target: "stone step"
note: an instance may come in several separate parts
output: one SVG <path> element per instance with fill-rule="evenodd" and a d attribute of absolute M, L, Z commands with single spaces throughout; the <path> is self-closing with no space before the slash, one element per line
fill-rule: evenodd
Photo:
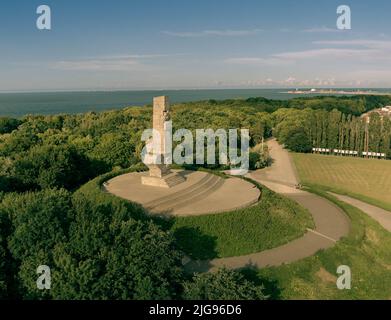
<path fill-rule="evenodd" d="M 224 183 L 224 179 L 218 177 L 214 175 L 208 175 L 208 179 L 203 179 L 197 183 L 186 189 L 174 194 L 170 196 L 157 199 L 161 201 L 154 201 L 154 203 L 147 206 L 146 205 L 147 209 L 154 210 L 158 209 L 159 212 L 167 211 L 171 210 L 175 208 L 186 206 L 190 201 L 194 201 L 196 199 L 201 198 L 217 189 L 219 187 Z"/>
<path fill-rule="evenodd" d="M 212 184 L 207 186 L 199 191 L 192 194 L 193 195 L 184 199 L 180 199 L 176 202 L 166 206 L 166 207 L 160 207 L 158 208 L 162 211 L 166 211 L 175 210 L 185 207 L 191 203 L 192 202 L 196 202 L 202 199 L 211 194 L 220 188 L 224 183 L 224 179 L 219 178 Z"/>
<path fill-rule="evenodd" d="M 182 195 L 176 199 L 168 201 L 161 205 L 155 208 L 160 212 L 167 212 L 181 208 L 186 206 L 193 202 L 203 199 L 205 196 L 209 195 L 215 191 L 224 183 L 223 179 L 218 178 L 208 181 L 208 183 L 203 185 L 203 186 L 193 190 L 190 194 Z"/>
<path fill-rule="evenodd" d="M 157 206 L 163 202 L 165 202 L 178 197 L 178 195 L 185 194 L 192 191 L 193 190 L 199 185 L 203 185 L 205 182 L 206 184 L 209 179 L 211 179 L 210 175 L 207 174 L 201 179 L 196 183 L 188 187 L 173 194 L 156 199 L 151 201 L 144 204 L 144 207 L 148 208 L 152 208 Z"/>
<path fill-rule="evenodd" d="M 167 186 L 172 187 L 185 181 L 185 178 L 182 176 L 178 174 L 175 174 L 166 179 Z"/>
<path fill-rule="evenodd" d="M 202 179 L 198 182 L 185 189 L 178 192 L 169 196 L 163 197 L 154 202 L 152 206 L 150 205 L 149 204 L 148 208 L 152 208 L 164 206 L 169 203 L 171 203 L 188 197 L 195 193 L 196 193 L 200 190 L 201 190 L 218 179 L 218 177 L 213 175 L 207 175 L 205 179 Z"/>

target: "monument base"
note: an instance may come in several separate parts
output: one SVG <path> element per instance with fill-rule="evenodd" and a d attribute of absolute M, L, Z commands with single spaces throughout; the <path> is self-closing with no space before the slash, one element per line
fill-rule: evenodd
<path fill-rule="evenodd" d="M 186 179 L 181 175 L 175 172 L 173 172 L 168 174 L 161 177 L 147 176 L 142 176 L 141 179 L 141 183 L 144 185 L 153 186 L 157 187 L 170 188 L 175 186 L 183 182 L 185 182 Z"/>

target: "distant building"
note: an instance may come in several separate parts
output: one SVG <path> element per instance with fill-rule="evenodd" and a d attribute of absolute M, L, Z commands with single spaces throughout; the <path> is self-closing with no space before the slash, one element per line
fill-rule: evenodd
<path fill-rule="evenodd" d="M 382 108 L 381 108 L 379 113 L 384 116 L 391 116 L 391 106 L 386 106 Z"/>
<path fill-rule="evenodd" d="M 390 117 L 391 119 L 391 106 L 384 106 L 384 107 L 376 109 L 369 111 L 366 113 L 361 115 L 362 118 L 366 120 L 367 123 L 369 123 L 371 114 L 375 113 L 379 114 L 381 119 L 383 119 L 383 117 Z"/>

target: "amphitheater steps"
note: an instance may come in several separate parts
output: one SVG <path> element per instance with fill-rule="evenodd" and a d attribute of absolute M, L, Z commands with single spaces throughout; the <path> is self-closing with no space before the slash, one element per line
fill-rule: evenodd
<path fill-rule="evenodd" d="M 185 181 L 185 178 L 182 176 L 177 174 L 173 174 L 173 175 L 169 177 L 166 181 L 166 182 L 169 187 L 172 187 L 181 183 Z"/>
<path fill-rule="evenodd" d="M 224 184 L 224 179 L 218 178 L 214 183 L 201 190 L 198 192 L 194 192 L 192 196 L 182 200 L 181 198 L 178 202 L 172 203 L 166 207 L 158 208 L 162 211 L 170 211 L 175 209 L 176 210 L 180 208 L 184 207 L 188 205 L 192 202 L 196 202 L 211 194 L 211 193 L 215 191 L 219 188 Z"/>
<path fill-rule="evenodd" d="M 208 175 L 203 178 L 199 181 L 191 186 L 183 190 L 169 196 L 160 198 L 145 204 L 146 208 L 152 211 L 166 212 L 186 206 L 191 202 L 197 201 L 212 193 L 224 184 L 224 179 L 221 178 L 215 175 Z"/>
<path fill-rule="evenodd" d="M 211 178 L 211 176 L 210 175 L 206 175 L 196 183 L 176 193 L 153 200 L 144 204 L 145 208 L 153 208 L 160 205 L 166 201 L 175 200 L 178 196 L 186 194 L 191 192 L 196 188 L 201 185 L 203 185 L 207 183 Z"/>

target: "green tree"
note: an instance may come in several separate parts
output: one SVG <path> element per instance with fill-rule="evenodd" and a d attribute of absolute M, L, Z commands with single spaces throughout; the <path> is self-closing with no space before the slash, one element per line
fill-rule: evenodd
<path fill-rule="evenodd" d="M 341 117 L 341 112 L 335 109 L 333 109 L 328 115 L 328 124 L 329 122 L 328 129 L 327 137 L 328 139 L 328 144 L 327 146 L 332 149 L 335 149 L 339 147 L 338 140 L 338 130 Z"/>
<path fill-rule="evenodd" d="M 19 125 L 22 124 L 22 121 L 17 119 L 6 117 L 0 117 L 0 134 L 9 133 L 18 128 Z"/>
<path fill-rule="evenodd" d="M 65 188 L 70 190 L 78 186 L 92 176 L 90 163 L 86 157 L 78 153 L 74 147 L 69 145 L 39 145 L 30 149 L 28 153 L 17 158 L 13 165 L 12 176 L 19 181 L 21 185 L 24 189 Z"/>
<path fill-rule="evenodd" d="M 368 131 L 369 129 L 369 150 L 367 151 L 374 152 L 379 152 L 379 148 L 381 144 L 381 139 L 382 133 L 381 135 L 382 127 L 382 121 L 379 114 L 377 113 L 372 113 L 370 116 L 369 126 Z"/>
<path fill-rule="evenodd" d="M 285 146 L 290 150 L 296 152 L 304 152 L 302 153 L 310 152 L 312 149 L 312 145 L 307 135 L 302 130 L 298 130 L 290 135 L 286 140 L 285 142 Z"/>
<path fill-rule="evenodd" d="M 71 223 L 69 242 L 56 248 L 55 253 L 55 259 L 57 271 L 54 275 L 53 281 L 57 284 L 52 290 L 55 298 L 62 299 L 168 299 L 177 297 L 182 274 L 181 255 L 175 248 L 173 236 L 163 231 L 151 222 L 133 219 L 134 212 L 141 209 L 136 206 L 118 199 L 102 204 L 87 198 L 82 194 L 77 194 L 74 198 L 73 202 L 75 213 L 75 220 Z"/>
<path fill-rule="evenodd" d="M 215 273 L 204 273 L 195 275 L 191 281 L 186 281 L 184 284 L 184 289 L 183 298 L 189 300 L 264 300 L 268 298 L 263 292 L 263 286 L 258 286 L 247 280 L 240 273 L 235 271 L 222 268 Z"/>
<path fill-rule="evenodd" d="M 8 217 L 1 212 L 0 213 L 0 300 L 8 298 L 7 279 L 7 275 L 9 271 L 10 265 L 9 257 L 7 254 L 7 244 L 6 240 L 8 232 Z"/>
<path fill-rule="evenodd" d="M 112 167 L 119 166 L 123 168 L 126 168 L 137 162 L 134 155 L 135 149 L 135 144 L 131 141 L 130 136 L 122 133 L 106 133 L 100 138 L 98 143 L 90 154 L 95 159 L 103 161 L 107 166 Z"/>
<path fill-rule="evenodd" d="M 12 230 L 8 239 L 8 246 L 13 258 L 16 262 L 16 270 L 13 271 L 17 276 L 17 280 L 19 288 L 19 295 L 23 298 L 31 299 L 40 298 L 47 298 L 51 295 L 49 292 L 37 290 L 35 282 L 37 277 L 36 270 L 39 265 L 47 265 L 51 267 L 54 265 L 52 252 L 57 244 L 65 242 L 67 238 L 70 217 L 72 213 L 71 208 L 71 196 L 66 190 L 45 190 L 38 192 L 30 192 L 23 194 L 7 194 L 2 201 L 0 208 L 0 214 L 9 217 L 12 224 Z"/>

